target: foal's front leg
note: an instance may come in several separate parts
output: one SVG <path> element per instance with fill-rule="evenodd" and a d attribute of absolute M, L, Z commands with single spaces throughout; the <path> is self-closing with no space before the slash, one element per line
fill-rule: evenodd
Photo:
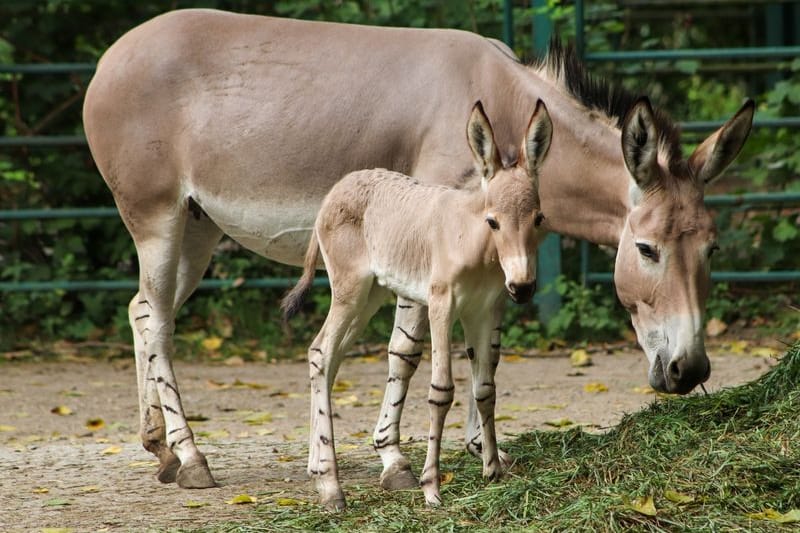
<path fill-rule="evenodd" d="M 388 351 L 389 372 L 382 406 L 373 436 L 373 443 L 382 460 L 383 468 L 380 479 L 381 486 L 388 490 L 408 489 L 418 486 L 418 482 L 411 470 L 410 463 L 400 450 L 400 421 L 409 383 L 421 360 L 423 340 L 427 332 L 428 320 L 427 307 L 398 296 L 395 314 L 395 320 Z"/>
<path fill-rule="evenodd" d="M 483 476 L 491 481 L 496 480 L 502 477 L 503 467 L 500 460 L 495 431 L 495 418 L 496 390 L 494 378 L 498 360 L 496 356 L 496 350 L 491 350 L 490 343 L 492 334 L 491 323 L 487 324 L 483 316 L 473 316 L 462 320 L 472 372 L 472 399 L 476 406 L 479 417 L 482 439 L 476 446 L 481 452 L 483 463 Z"/>
<path fill-rule="evenodd" d="M 442 434 L 446 416 L 452 404 L 454 395 L 454 385 L 452 374 L 450 351 L 450 332 L 452 325 L 452 295 L 448 286 L 434 284 L 430 291 L 429 311 L 432 345 L 432 364 L 431 381 L 428 398 L 430 417 L 429 439 L 425 465 L 420 478 L 420 483 L 428 505 L 437 506 L 441 503 L 440 490 L 440 469 L 439 464 Z"/>
<path fill-rule="evenodd" d="M 474 457 L 483 458 L 483 439 L 482 425 L 474 395 L 469 395 L 468 419 L 465 428 L 465 440 L 467 449 Z M 506 301 L 505 297 L 501 295 L 493 310 L 493 327 L 490 337 L 490 359 L 495 368 L 497 366 L 500 358 L 501 339 L 502 327 L 501 327 Z M 498 448 L 498 456 L 504 469 L 509 468 L 513 463 L 513 458 Z M 475 354 L 475 349 L 467 342 L 467 354 L 471 361 Z"/>

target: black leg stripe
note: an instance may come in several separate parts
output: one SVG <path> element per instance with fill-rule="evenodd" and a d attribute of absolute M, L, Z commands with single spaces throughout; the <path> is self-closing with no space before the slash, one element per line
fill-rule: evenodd
<path fill-rule="evenodd" d="M 405 330 L 401 327 L 397 325 L 397 329 L 401 331 L 407 338 L 413 342 L 417 343 L 421 343 L 423 339 L 417 339 L 412 336 Z"/>
<path fill-rule="evenodd" d="M 398 352 L 388 351 L 389 355 L 395 356 L 399 358 L 405 362 L 410 366 L 415 369 L 418 367 L 420 361 L 419 360 L 422 354 L 422 352 L 410 354 L 406 354 Z"/>
<path fill-rule="evenodd" d="M 397 401 L 390 404 L 394 407 L 396 407 L 403 404 L 406 398 L 406 394 L 402 394 L 404 395 Z"/>
<path fill-rule="evenodd" d="M 399 444 L 399 442 L 395 440 L 391 441 L 389 441 L 379 444 L 375 444 L 374 443 L 373 448 L 377 450 L 380 449 L 390 446 L 397 445 Z"/>
<path fill-rule="evenodd" d="M 454 385 L 452 385 L 448 387 L 442 387 L 438 386 L 431 382 L 430 387 L 433 389 L 437 391 L 444 392 L 449 392 L 454 391 Z"/>
<path fill-rule="evenodd" d="M 452 402 L 452 397 L 451 399 L 442 401 L 437 401 L 432 399 L 428 399 L 428 403 L 434 405 L 441 407 L 445 406 L 449 406 Z"/>

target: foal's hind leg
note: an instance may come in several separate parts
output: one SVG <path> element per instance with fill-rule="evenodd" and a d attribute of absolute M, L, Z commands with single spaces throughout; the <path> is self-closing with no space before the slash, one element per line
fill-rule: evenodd
<path fill-rule="evenodd" d="M 185 299 L 194 287 L 177 279 L 181 258 L 184 238 L 193 233 L 186 231 L 185 209 L 181 214 L 171 214 L 160 221 L 155 218 L 148 220 L 147 238 L 136 242 L 140 266 L 140 293 L 149 304 L 150 310 L 142 335 L 145 345 L 146 360 L 142 361 L 145 397 L 152 396 L 154 390 L 159 400 L 158 404 L 150 404 L 146 409 L 155 409 L 159 404 L 164 421 L 165 441 L 168 448 L 181 463 L 175 475 L 178 486 L 186 488 L 205 488 L 217 485 L 211 475 L 205 458 L 196 447 L 191 430 L 187 423 L 172 366 L 174 322 L 176 304 L 180 302 L 179 297 Z M 168 463 L 162 465 L 164 472 L 162 477 L 168 479 L 175 462 L 168 458 Z M 187 269 L 184 264 L 182 275 L 201 269 L 197 267 Z M 210 238 L 206 245 L 213 247 Z M 186 253 L 196 253 L 188 249 Z M 183 294 L 178 294 L 179 286 Z M 206 257 L 211 253 L 203 252 Z"/>
<path fill-rule="evenodd" d="M 380 482 L 383 489 L 394 490 L 416 488 L 418 482 L 411 469 L 409 461 L 400 451 L 400 420 L 410 380 L 419 365 L 422 353 L 422 343 L 428 328 L 428 318 L 427 307 L 398 296 L 395 314 L 395 320 L 388 351 L 389 373 L 382 406 L 373 436 L 373 443 L 381 458 L 383 465 Z"/>

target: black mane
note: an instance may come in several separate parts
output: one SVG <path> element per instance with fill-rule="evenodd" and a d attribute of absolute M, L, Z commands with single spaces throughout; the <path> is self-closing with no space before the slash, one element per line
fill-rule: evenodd
<path fill-rule="evenodd" d="M 605 79 L 591 75 L 586 69 L 572 44 L 564 46 L 559 37 L 555 36 L 550 40 L 548 52 L 544 58 L 540 59 L 535 68 L 547 70 L 553 78 L 562 80 L 569 94 L 586 107 L 603 113 L 612 120 L 621 128 L 628 112 L 634 103 L 642 97 L 620 86 L 613 86 Z M 663 110 L 653 108 L 655 126 L 659 136 L 659 144 L 667 149 L 670 169 L 683 160 L 680 142 L 680 128 Z"/>

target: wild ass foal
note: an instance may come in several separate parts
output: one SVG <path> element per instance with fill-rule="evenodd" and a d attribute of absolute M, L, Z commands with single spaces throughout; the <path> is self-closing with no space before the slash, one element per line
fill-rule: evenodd
<path fill-rule="evenodd" d="M 342 355 L 391 292 L 428 306 L 432 346 L 432 375 L 429 393 L 430 429 L 427 455 L 420 481 L 428 505 L 439 505 L 439 451 L 444 422 L 454 396 L 450 354 L 450 333 L 455 320 L 461 320 L 471 362 L 473 390 L 483 429 L 483 476 L 493 481 L 502 475 L 494 426 L 495 386 L 494 377 L 499 358 L 490 348 L 491 334 L 505 289 L 516 303 L 529 301 L 535 289 L 535 251 L 543 232 L 536 229 L 544 218 L 539 210 L 538 171 L 551 143 L 552 125 L 544 103 L 538 101 L 519 151 L 519 162 L 503 168 L 490 123 L 479 101 L 473 108 L 466 132 L 481 180 L 481 188 L 459 189 L 422 184 L 405 175 L 383 169 L 352 172 L 335 185 L 323 201 L 305 259 L 303 277 L 281 303 L 288 317 L 296 312 L 310 287 L 321 252 L 330 279 L 332 300 L 327 319 L 308 351 L 311 382 L 311 427 L 308 471 L 326 508 L 341 509 L 346 504 L 337 473 L 330 393 Z M 389 353 L 416 365 L 422 353 Z M 375 441 L 376 449 L 388 443 Z"/>

